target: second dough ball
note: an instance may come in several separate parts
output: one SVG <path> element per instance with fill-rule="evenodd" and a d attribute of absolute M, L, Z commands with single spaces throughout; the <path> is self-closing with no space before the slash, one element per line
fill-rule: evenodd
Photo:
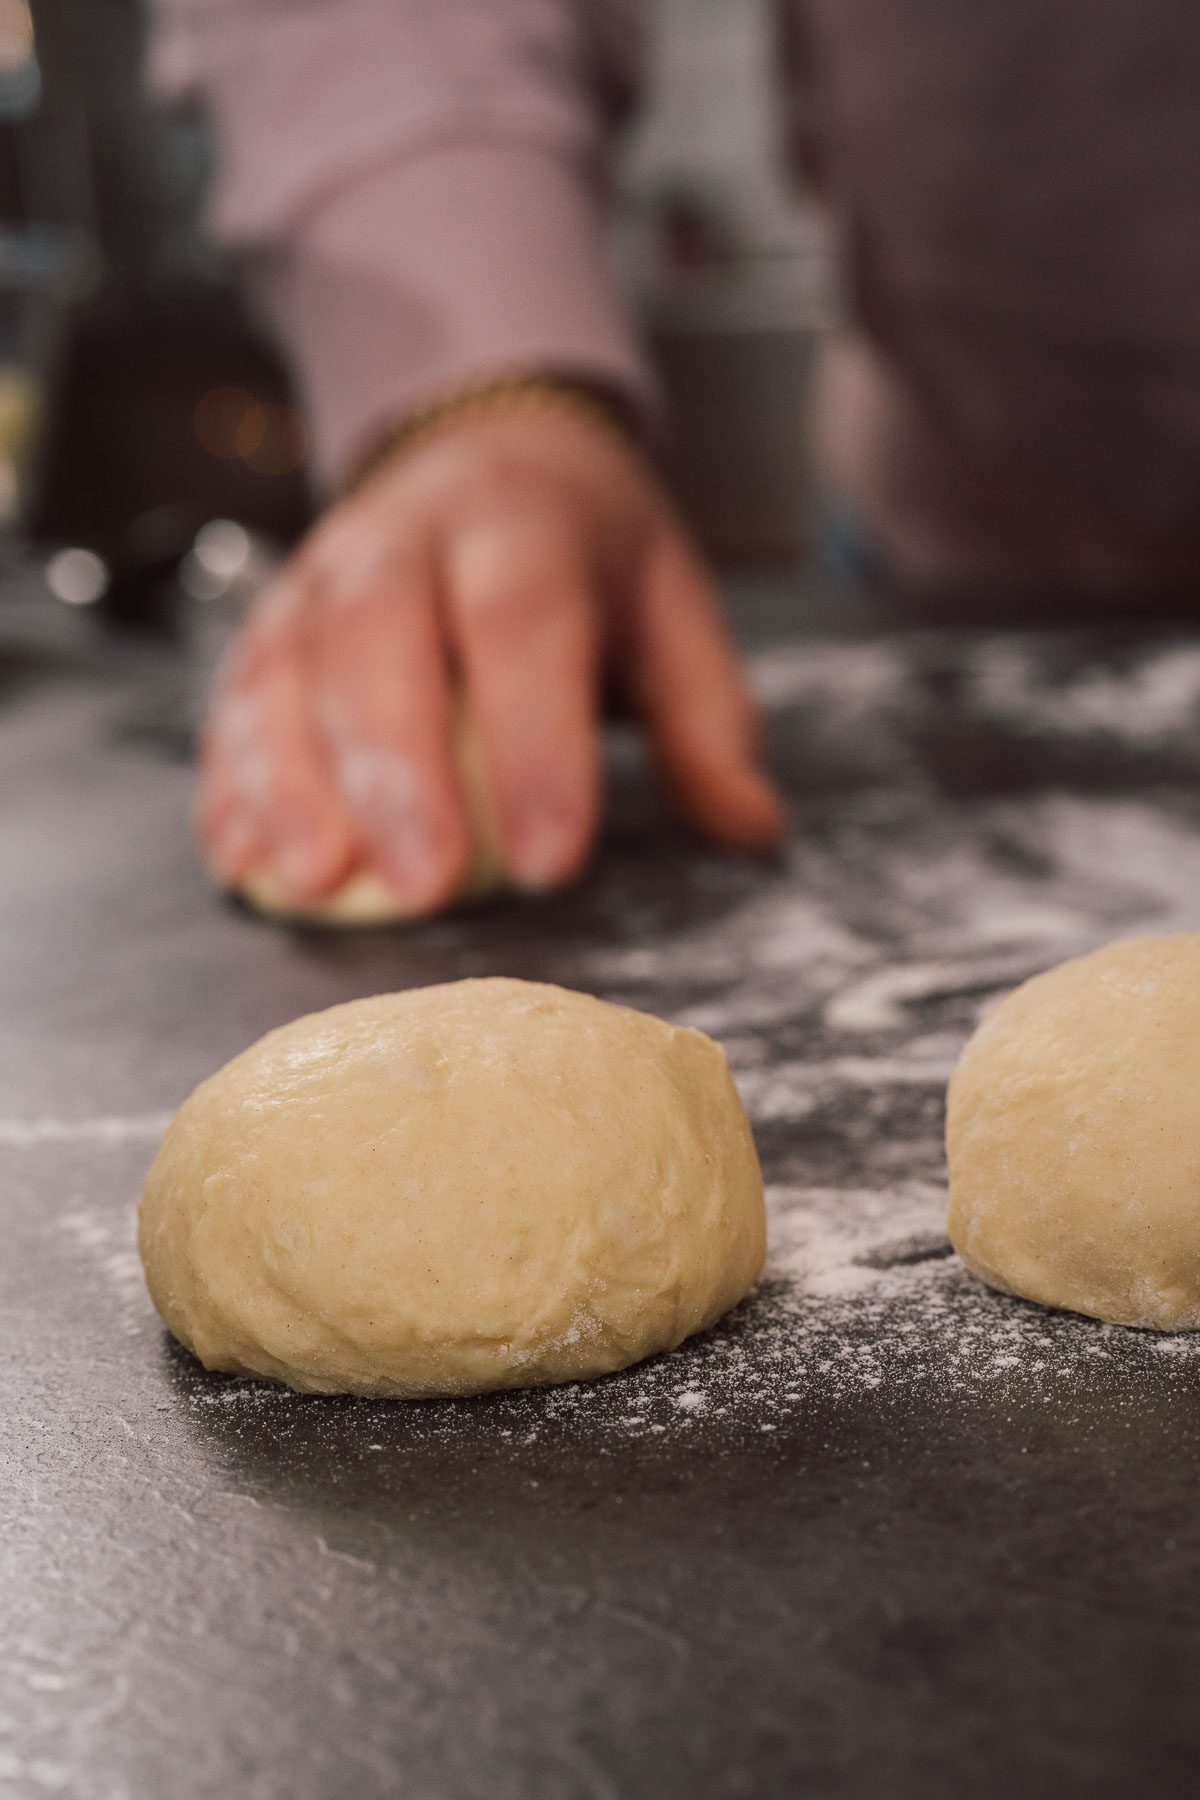
<path fill-rule="evenodd" d="M 701 1033 L 553 986 L 488 978 L 350 1002 L 273 1031 L 196 1089 L 173 1121 L 149 1175 L 140 1215 L 140 1245 L 152 1296 L 168 1327 L 212 1369 L 268 1376 L 304 1390 L 404 1396 L 452 1395 L 591 1377 L 675 1346 L 732 1307 L 758 1277 L 764 1256 L 764 1195 L 751 1133 L 721 1048 Z"/>
<path fill-rule="evenodd" d="M 1117 1323 L 1171 1331 L 1200 1328 L 1200 933 L 1123 940 L 1031 979 L 1009 995 L 972 1037 L 950 1082 L 947 1139 L 950 1174 L 949 1233 L 967 1266 L 992 1285 L 1029 1299 Z"/>

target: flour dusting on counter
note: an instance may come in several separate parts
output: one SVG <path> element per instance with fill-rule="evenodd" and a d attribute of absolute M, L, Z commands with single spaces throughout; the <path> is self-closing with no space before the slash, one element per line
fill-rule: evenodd
<path fill-rule="evenodd" d="M 129 1143 L 156 1143 L 165 1132 L 172 1116 L 168 1111 L 130 1116 L 105 1116 L 74 1119 L 47 1117 L 28 1119 L 0 1118 L 0 1146 L 13 1149 L 33 1149 L 50 1144 L 79 1144 L 100 1148 L 120 1146 Z"/>
<path fill-rule="evenodd" d="M 570 1434 L 604 1451 L 614 1439 L 769 1438 L 831 1407 L 870 1412 L 922 1387 L 947 1407 L 1049 1383 L 1078 1394 L 1135 1366 L 1167 1383 L 1200 1377 L 1200 1335 L 1163 1338 L 1051 1312 L 990 1291 L 965 1270 L 946 1241 L 942 1109 L 945 1084 L 966 1036 L 1001 993 L 1040 970 L 1119 935 L 1200 927 L 1200 651 L 1186 641 L 1115 650 L 1082 633 L 925 633 L 788 645 L 753 658 L 754 684 L 789 752 L 780 761 L 803 774 L 791 792 L 796 827 L 784 862 L 766 870 L 692 848 L 666 878 L 637 837 L 579 898 L 576 922 L 527 946 L 519 918 L 508 941 L 502 920 L 479 932 L 465 915 L 428 927 L 439 974 L 494 973 L 507 944 L 518 960 L 503 966 L 655 1011 L 720 1038 L 754 1127 L 767 1186 L 769 1263 L 758 1291 L 714 1330 L 669 1355 L 598 1382 L 421 1406 L 307 1399 L 261 1384 L 205 1376 L 164 1342 L 134 1275 L 131 1212 L 72 1201 L 57 1228 L 107 1300 L 116 1328 L 175 1358 L 180 1400 L 233 1430 L 249 1410 L 287 1434 L 302 1408 L 364 1407 L 364 1455 L 385 1436 L 478 1435 L 482 1419 L 513 1447 Z M 130 1166 L 166 1121 L 149 1114 L 124 1120 L 0 1120 L 0 1143 L 72 1163 L 73 1190 L 83 1153 L 129 1154 Z"/>
<path fill-rule="evenodd" d="M 518 1447 L 582 1437 L 601 1455 L 614 1440 L 659 1440 L 701 1431 L 733 1445 L 752 1435 L 802 1427 L 814 1414 L 892 1404 L 920 1387 L 950 1409 L 993 1392 L 999 1400 L 1032 1382 L 1080 1392 L 1109 1369 L 1114 1380 L 1131 1361 L 1159 1371 L 1161 1379 L 1193 1381 L 1200 1370 L 1200 1335 L 1163 1337 L 1050 1312 L 992 1292 L 971 1277 L 951 1251 L 944 1232 L 944 1194 L 936 1184 L 913 1183 L 889 1191 L 770 1188 L 771 1249 L 764 1281 L 753 1296 L 711 1332 L 670 1354 L 598 1381 L 459 1401 L 420 1403 L 341 1401 L 332 1404 L 365 1409 L 363 1444 L 386 1427 L 380 1422 L 398 1408 L 396 1428 L 405 1442 L 426 1437 L 473 1439 L 487 1417 Z M 220 1409 L 230 1430 L 243 1408 L 254 1411 L 256 1432 L 270 1416 L 285 1430 L 292 1410 L 330 1404 L 253 1382 L 197 1374 L 186 1390 L 191 1406 Z"/>

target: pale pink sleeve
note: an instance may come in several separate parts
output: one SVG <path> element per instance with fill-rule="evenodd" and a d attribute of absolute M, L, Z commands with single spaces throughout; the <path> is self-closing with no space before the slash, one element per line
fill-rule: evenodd
<path fill-rule="evenodd" d="M 216 130 L 219 166 L 211 207 L 213 227 L 236 252 L 293 356 L 309 415 L 319 475 L 331 481 L 385 420 L 449 388 L 494 373 L 544 367 L 605 382 L 650 411 L 653 390 L 610 267 L 608 167 L 613 135 L 636 85 L 642 36 L 639 0 L 160 0 L 155 73 L 168 89 L 200 93 Z"/>

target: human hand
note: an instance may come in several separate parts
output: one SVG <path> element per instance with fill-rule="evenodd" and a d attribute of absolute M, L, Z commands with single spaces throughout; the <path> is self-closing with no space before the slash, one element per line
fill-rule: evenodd
<path fill-rule="evenodd" d="M 203 740 L 199 830 L 213 871 L 229 886 L 266 867 L 298 902 L 318 901 L 359 868 L 376 868 L 412 913 L 435 910 L 459 892 L 471 862 L 469 822 L 453 753 L 455 695 L 462 690 L 479 732 L 505 859 L 517 883 L 539 890 L 567 882 L 584 864 L 598 827 L 601 780 L 599 697 L 604 668 L 614 668 L 639 714 L 682 810 L 707 836 L 736 847 L 767 848 L 784 828 L 778 795 L 757 763 L 757 718 L 713 588 L 648 466 L 612 430 L 587 417 L 546 405 L 447 423 L 331 509 L 253 607 L 215 693 Z"/>

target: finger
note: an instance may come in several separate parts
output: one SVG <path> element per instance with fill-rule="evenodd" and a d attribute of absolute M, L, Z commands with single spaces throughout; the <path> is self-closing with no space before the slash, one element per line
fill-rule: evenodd
<path fill-rule="evenodd" d="M 267 844 L 252 810 L 244 803 L 239 780 L 239 765 L 245 756 L 254 754 L 253 734 L 258 709 L 249 695 L 231 694 L 213 702 L 201 742 L 199 790 L 196 811 L 196 826 L 211 874 L 223 885 L 234 886 L 257 864 L 266 860 Z"/>
<path fill-rule="evenodd" d="M 758 762 L 758 718 L 715 596 L 704 574 L 682 541 L 672 533 L 661 540 L 649 558 L 633 650 L 635 689 L 661 763 L 685 813 L 707 835 L 740 848 L 767 849 L 781 841 L 786 821 L 780 795 Z"/>
<path fill-rule="evenodd" d="M 517 881 L 535 890 L 558 885 L 579 871 L 594 838 L 599 810 L 600 758 L 597 695 L 597 612 L 584 550 L 579 538 L 559 520 L 527 517 L 481 519 L 455 535 L 447 556 L 446 587 L 455 645 L 464 669 L 470 708 L 478 723 L 490 787 L 506 860 Z"/>
<path fill-rule="evenodd" d="M 279 574 L 258 593 L 243 625 L 222 658 L 214 681 L 214 707 L 235 696 L 250 694 L 260 671 L 278 652 L 302 641 L 312 583 L 307 571 L 309 551 L 299 551 Z"/>
<path fill-rule="evenodd" d="M 312 716 L 311 654 L 300 630 L 285 633 L 250 661 L 241 681 L 223 697 L 214 716 L 214 743 L 210 798 L 213 831 L 233 838 L 233 849 L 221 849 L 239 876 L 255 866 L 269 867 L 289 895 L 297 900 L 313 900 L 329 892 L 349 871 L 352 861 L 352 838 Z"/>
<path fill-rule="evenodd" d="M 342 800 L 365 850 L 409 909 L 423 913 L 449 901 L 462 886 L 471 858 L 470 830 L 453 756 L 453 714 L 448 667 L 438 622 L 432 570 L 426 555 L 391 552 L 377 564 L 327 573 L 313 623 L 319 719 Z"/>
<path fill-rule="evenodd" d="M 244 876 L 270 859 L 270 841 L 260 816 L 267 751 L 263 741 L 262 706 L 255 689 L 260 674 L 299 631 L 303 608 L 303 584 L 294 578 L 295 564 L 259 594 L 244 626 L 224 656 L 216 674 L 200 744 L 200 780 L 195 822 L 210 870 L 225 885 L 235 886 Z"/>

